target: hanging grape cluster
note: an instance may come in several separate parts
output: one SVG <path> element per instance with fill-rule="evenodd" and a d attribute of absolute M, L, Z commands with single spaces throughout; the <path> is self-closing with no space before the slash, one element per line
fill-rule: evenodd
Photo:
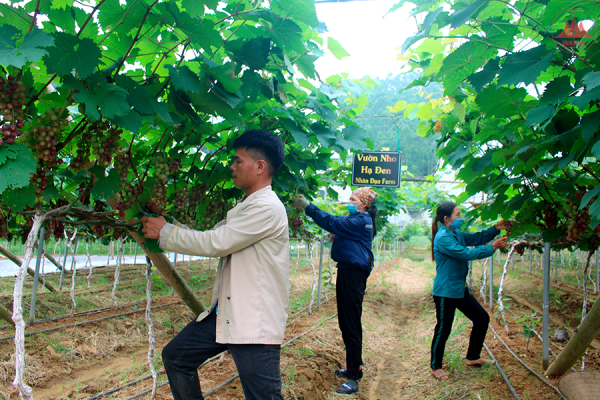
<path fill-rule="evenodd" d="M 288 220 L 288 225 L 291 232 L 291 237 L 300 237 L 299 234 L 300 228 L 303 226 L 304 222 L 302 218 L 303 210 L 293 209 L 287 212 Z"/>
<path fill-rule="evenodd" d="M 135 199 L 142 193 L 143 189 L 142 185 L 139 182 L 134 185 L 128 180 L 128 173 L 131 166 L 129 157 L 127 151 L 120 151 L 115 157 L 114 165 L 118 172 L 120 177 L 119 188 L 120 199 L 116 203 L 116 207 L 118 211 L 123 211 L 129 208 Z"/>
<path fill-rule="evenodd" d="M 556 210 L 551 204 L 547 204 L 544 210 L 543 215 L 543 219 L 546 225 L 547 230 L 548 229 L 554 229 L 558 227 L 559 220 L 557 211 Z"/>
<path fill-rule="evenodd" d="M 51 224 L 50 222 L 50 227 L 52 231 L 52 234 L 56 240 L 61 239 L 64 235 L 65 228 L 64 224 L 56 219 L 52 219 Z"/>
<path fill-rule="evenodd" d="M 0 75 L 0 133 L 0 146 L 7 144 L 13 144 L 17 137 L 21 136 L 24 125 L 24 107 L 26 103 L 25 99 L 26 95 L 27 89 L 19 79 L 10 74 L 5 77 Z"/>
<path fill-rule="evenodd" d="M 8 216 L 7 214 L 6 216 L 4 212 L 0 210 L 0 238 L 6 238 L 8 234 Z"/>
<path fill-rule="evenodd" d="M 221 189 L 218 189 L 209 196 L 204 199 L 203 203 L 204 213 L 199 224 L 198 228 L 202 230 L 210 229 L 218 222 L 225 218 L 228 212 L 231 208 L 231 204 L 226 200 L 225 200 Z"/>
<path fill-rule="evenodd" d="M 567 201 L 567 212 L 570 219 L 568 223 L 568 227 L 567 238 L 572 241 L 578 241 L 590 228 L 589 204 L 583 209 L 579 210 L 579 205 L 587 190 L 586 186 L 578 186 L 578 192 L 576 192 L 577 201 Z"/>
<path fill-rule="evenodd" d="M 164 209 L 166 205 L 167 189 L 167 181 L 170 169 L 169 165 L 166 161 L 165 157 L 161 154 L 157 154 L 153 159 L 152 163 L 154 170 L 154 175 L 153 201 L 162 209 Z"/>
<path fill-rule="evenodd" d="M 123 130 L 111 126 L 108 121 L 97 121 L 90 129 L 91 152 L 96 158 L 97 164 L 106 168 L 110 165 L 114 154 L 118 151 L 119 145 L 118 143 Z"/>
<path fill-rule="evenodd" d="M 78 147 L 76 152 L 76 156 L 72 159 L 70 167 L 76 171 L 80 170 L 85 169 L 90 159 L 90 151 L 91 153 L 90 145 L 92 136 L 89 130 L 85 130 L 82 134 L 77 144 Z"/>
<path fill-rule="evenodd" d="M 191 227 L 193 227 L 198 209 L 202 200 L 206 198 L 207 193 L 209 189 L 208 185 L 202 184 L 197 184 L 188 189 L 188 202 L 189 206 L 187 210 L 186 224 Z"/>

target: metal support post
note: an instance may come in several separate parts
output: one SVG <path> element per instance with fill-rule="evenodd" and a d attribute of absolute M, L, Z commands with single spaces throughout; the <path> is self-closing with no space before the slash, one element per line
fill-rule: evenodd
<path fill-rule="evenodd" d="M 39 276 L 39 272 L 41 260 L 43 256 L 43 246 L 45 234 L 45 228 L 46 227 L 42 226 L 39 234 L 38 243 L 38 251 L 37 255 L 36 266 L 34 276 L 32 293 L 30 309 L 29 318 L 29 324 L 32 325 L 34 321 L 37 291 Z"/>
<path fill-rule="evenodd" d="M 136 241 L 135 251 L 134 258 L 134 264 L 133 262 L 134 266 L 136 263 L 138 248 L 139 245 L 138 245 Z"/>
<path fill-rule="evenodd" d="M 558 282 L 558 259 L 559 261 L 558 253 L 559 252 L 555 251 L 555 282 L 559 283 Z M 550 262 L 551 264 L 552 260 L 550 257 Z"/>
<path fill-rule="evenodd" d="M 62 288 L 63 280 L 66 267 L 66 260 L 68 251 L 68 247 L 66 241 L 69 239 L 66 239 L 65 242 L 65 250 L 63 262 L 60 279 L 59 284 L 59 292 Z"/>
<path fill-rule="evenodd" d="M 543 348 L 542 352 L 543 362 L 543 371 L 547 370 L 549 366 L 549 303 L 550 281 L 551 244 L 548 242 L 544 242 L 544 257 L 543 262 L 544 270 L 543 293 L 543 323 L 542 336 Z"/>
<path fill-rule="evenodd" d="M 493 255 L 489 257 L 489 298 L 490 310 L 493 314 L 494 308 L 493 287 L 493 286 Z"/>
<path fill-rule="evenodd" d="M 531 248 L 529 248 L 529 273 L 532 274 L 532 266 L 533 256 L 533 252 Z"/>

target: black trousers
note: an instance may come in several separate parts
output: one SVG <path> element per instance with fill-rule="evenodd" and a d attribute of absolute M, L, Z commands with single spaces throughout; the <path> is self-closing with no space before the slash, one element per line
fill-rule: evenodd
<path fill-rule="evenodd" d="M 281 392 L 282 385 L 280 371 L 280 345 L 248 344 L 221 344 L 216 342 L 216 313 L 213 312 L 200 322 L 192 321 L 174 338 L 163 349 L 162 354 L 163 362 L 169 381 L 173 396 L 175 400 L 204 400 L 200 386 L 197 368 L 208 359 L 228 349 L 231 353 L 239 373 L 242 386 L 246 399 L 259 400 L 283 400 Z"/>
<path fill-rule="evenodd" d="M 336 284 L 337 307 L 339 324 L 346 351 L 346 361 L 347 375 L 349 379 L 359 379 L 359 371 L 360 367 L 363 363 L 362 358 L 362 328 L 361 324 L 362 306 L 368 276 L 369 272 L 363 269 L 343 268 L 338 268 Z"/>
<path fill-rule="evenodd" d="M 466 357 L 467 360 L 475 360 L 479 359 L 482 350 L 490 319 L 488 313 L 480 304 L 475 297 L 470 294 L 466 287 L 464 297 L 459 299 L 435 296 L 433 296 L 436 308 L 436 316 L 437 322 L 434 331 L 431 349 L 431 369 L 436 370 L 442 368 L 442 362 L 446 343 L 451 331 L 456 309 L 460 310 L 467 318 L 473 322 L 473 327 L 471 332 L 469 345 Z"/>

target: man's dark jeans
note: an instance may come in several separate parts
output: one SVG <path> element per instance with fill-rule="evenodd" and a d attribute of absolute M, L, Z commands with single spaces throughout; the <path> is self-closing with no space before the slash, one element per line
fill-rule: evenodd
<path fill-rule="evenodd" d="M 280 345 L 248 344 L 222 344 L 216 343 L 216 313 L 213 312 L 200 322 L 192 321 L 169 343 L 163 348 L 162 355 L 163 361 L 173 395 L 175 400 L 192 400 L 204 399 L 200 386 L 197 368 L 208 359 L 228 349 L 231 353 L 239 373 L 242 386 L 246 399 L 257 400 L 282 400 L 281 388 L 280 359 Z"/>

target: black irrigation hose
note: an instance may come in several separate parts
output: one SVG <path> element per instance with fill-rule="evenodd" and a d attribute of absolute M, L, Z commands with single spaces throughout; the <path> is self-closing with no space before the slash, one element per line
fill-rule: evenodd
<path fill-rule="evenodd" d="M 97 322 L 118 317 L 146 311 L 144 307 L 139 309 L 124 313 L 109 316 L 97 319 L 85 321 L 77 323 L 51 328 L 44 330 L 27 333 L 23 337 L 31 336 L 37 334 L 54 331 L 66 328 L 74 327 Z M 183 303 L 183 300 L 179 300 L 179 301 L 158 305 L 151 307 L 152 309 L 164 307 L 176 304 Z M 14 336 L 10 336 L 8 337 L 0 338 L 0 341 L 14 339 Z"/>
<path fill-rule="evenodd" d="M 496 338 L 502 343 L 514 358 L 518 361 L 533 374 L 539 379 L 558 393 L 563 399 L 567 400 L 558 389 L 546 380 L 520 359 L 509 347 L 500 337 L 495 330 L 492 325 L 489 325 Z"/>
<path fill-rule="evenodd" d="M 507 384 L 514 397 L 518 400 L 520 400 L 520 398 L 516 392 L 510 381 L 504 372 L 499 363 L 492 353 L 484 341 L 484 346 L 489 355 L 491 356 L 493 360 L 496 367 L 500 373 Z"/>

